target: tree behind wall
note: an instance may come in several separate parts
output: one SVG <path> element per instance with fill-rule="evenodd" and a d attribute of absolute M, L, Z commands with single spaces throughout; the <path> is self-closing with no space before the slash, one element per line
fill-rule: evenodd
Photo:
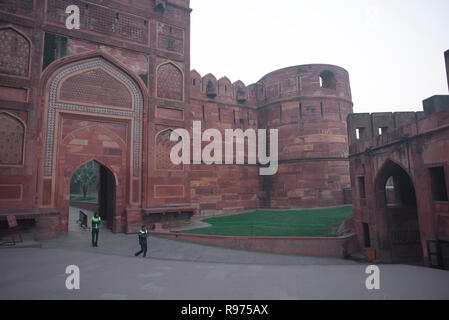
<path fill-rule="evenodd" d="M 93 161 L 91 162 L 77 170 L 74 175 L 72 179 L 73 184 L 75 184 L 79 185 L 83 193 L 84 200 L 86 198 L 88 190 L 91 185 L 98 184 L 99 180 L 98 174 L 98 170 L 95 170 Z"/>

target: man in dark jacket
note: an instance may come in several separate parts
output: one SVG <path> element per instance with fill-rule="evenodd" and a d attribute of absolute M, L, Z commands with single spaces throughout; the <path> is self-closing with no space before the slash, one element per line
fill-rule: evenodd
<path fill-rule="evenodd" d="M 141 250 L 135 254 L 136 257 L 143 253 L 143 257 L 146 257 L 147 249 L 147 238 L 148 232 L 146 229 L 146 225 L 143 225 L 138 235 L 139 237 L 139 244 L 141 248 Z"/>
<path fill-rule="evenodd" d="M 99 229 L 101 221 L 101 217 L 99 216 L 98 212 L 95 212 L 94 216 L 92 218 L 92 246 L 94 247 L 98 247 L 98 243 Z"/>

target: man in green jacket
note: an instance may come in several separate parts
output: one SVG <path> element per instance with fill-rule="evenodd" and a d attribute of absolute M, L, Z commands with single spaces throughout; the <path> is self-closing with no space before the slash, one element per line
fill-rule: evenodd
<path fill-rule="evenodd" d="M 92 218 L 92 246 L 94 247 L 98 247 L 98 243 L 99 229 L 101 221 L 101 217 L 99 216 L 98 212 L 95 212 L 94 216 Z"/>
<path fill-rule="evenodd" d="M 136 257 L 140 255 L 143 251 L 143 257 L 146 257 L 147 249 L 147 240 L 148 232 L 146 229 L 146 225 L 143 225 L 138 235 L 139 237 L 139 242 L 141 249 L 139 252 L 135 253 L 135 255 Z"/>

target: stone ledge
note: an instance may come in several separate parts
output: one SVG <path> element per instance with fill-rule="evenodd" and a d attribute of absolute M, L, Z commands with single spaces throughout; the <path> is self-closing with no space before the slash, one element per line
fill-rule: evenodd
<path fill-rule="evenodd" d="M 150 232 L 151 236 L 194 243 L 204 245 L 220 247 L 237 250 L 263 252 L 279 254 L 342 258 L 347 258 L 352 254 L 359 251 L 357 237 L 354 233 L 345 236 L 332 238 L 318 237 L 243 237 L 221 236 L 201 235 L 183 234 L 167 232 Z"/>

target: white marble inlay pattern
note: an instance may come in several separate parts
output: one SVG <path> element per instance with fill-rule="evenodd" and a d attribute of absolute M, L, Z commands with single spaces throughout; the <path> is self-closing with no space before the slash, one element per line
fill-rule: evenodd
<path fill-rule="evenodd" d="M 141 156 L 142 116 L 143 110 L 143 99 L 139 90 L 133 82 L 125 75 L 110 64 L 100 58 L 97 58 L 92 60 L 65 68 L 55 76 L 50 85 L 50 96 L 47 117 L 47 129 L 45 153 L 44 172 L 46 176 L 52 176 L 55 132 L 55 119 L 56 109 L 69 111 L 80 112 L 113 116 L 119 116 L 132 117 L 134 122 L 133 141 L 133 176 L 138 177 L 140 172 Z M 134 97 L 134 111 L 128 111 L 97 107 L 93 107 L 70 104 L 60 103 L 56 102 L 57 90 L 61 81 L 69 74 L 94 67 L 101 67 L 118 78 L 130 88 Z"/>

